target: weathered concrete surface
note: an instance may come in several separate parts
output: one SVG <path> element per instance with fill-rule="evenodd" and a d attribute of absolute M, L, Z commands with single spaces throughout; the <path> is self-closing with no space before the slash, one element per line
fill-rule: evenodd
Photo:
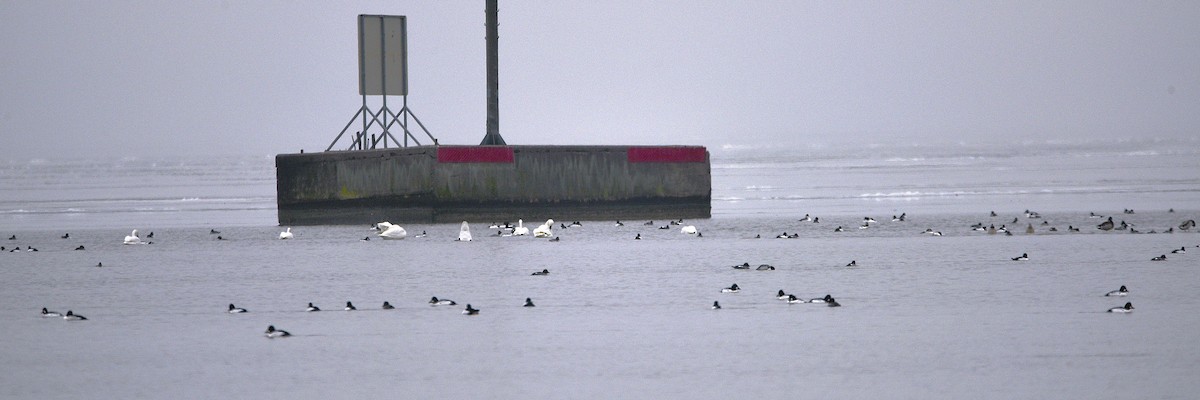
<path fill-rule="evenodd" d="M 498 146 L 493 149 L 511 150 L 511 161 L 461 162 L 439 162 L 439 147 L 423 146 L 410 148 L 307 154 L 281 154 L 276 157 L 279 222 L 286 225 L 321 224 L 366 224 L 385 220 L 413 222 L 450 222 L 462 220 L 504 221 L 533 216 L 570 220 L 707 218 L 711 216 L 711 173 L 707 153 L 701 148 L 684 148 L 701 152 L 701 162 L 632 162 L 629 154 L 630 146 Z M 445 149 L 478 149 L 478 146 L 441 146 Z"/>

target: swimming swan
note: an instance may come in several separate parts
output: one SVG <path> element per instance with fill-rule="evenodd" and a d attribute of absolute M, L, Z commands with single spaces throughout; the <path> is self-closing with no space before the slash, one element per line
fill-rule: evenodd
<path fill-rule="evenodd" d="M 141 244 L 142 242 L 138 236 L 138 232 L 135 228 L 130 235 L 125 237 L 123 243 L 127 245 L 136 244 Z"/>
<path fill-rule="evenodd" d="M 407 236 L 407 232 L 401 226 L 388 224 L 387 228 L 377 235 L 385 239 L 394 239 L 396 240 L 403 239 Z"/>
<path fill-rule="evenodd" d="M 513 229 L 512 236 L 523 236 L 529 234 L 529 229 L 523 226 L 523 220 L 519 219 L 518 221 L 518 225 Z"/>
<path fill-rule="evenodd" d="M 288 227 L 285 232 L 281 232 L 279 235 L 279 239 L 283 240 L 292 239 L 293 235 L 290 231 L 290 227 Z"/>
<path fill-rule="evenodd" d="M 472 236 L 467 222 L 463 221 L 460 227 L 460 231 L 457 241 L 472 241 Z"/>
<path fill-rule="evenodd" d="M 546 238 L 551 237 L 552 234 L 551 229 L 554 222 L 553 219 L 548 219 L 545 224 L 538 226 L 533 232 L 534 237 L 541 238 Z"/>
<path fill-rule="evenodd" d="M 697 233 L 697 229 L 692 225 L 688 225 L 681 228 L 681 233 L 686 234 L 695 234 Z"/>

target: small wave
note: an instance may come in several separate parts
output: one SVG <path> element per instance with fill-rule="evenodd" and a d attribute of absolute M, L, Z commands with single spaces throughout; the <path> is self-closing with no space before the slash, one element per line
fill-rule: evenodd
<path fill-rule="evenodd" d="M 860 194 L 858 197 L 867 198 L 892 197 L 918 197 L 922 195 L 922 192 L 916 191 L 907 191 L 903 192 L 880 193 L 882 192 Z"/>
<path fill-rule="evenodd" d="M 740 162 L 736 163 L 732 162 L 726 162 L 718 163 L 714 162 L 710 168 L 717 169 L 766 169 L 779 167 L 779 163 L 746 162 Z"/>
<path fill-rule="evenodd" d="M 56 209 L 17 209 L 0 211 L 0 214 L 28 214 L 32 215 L 55 214 L 81 214 L 90 213 L 90 211 L 84 209 L 72 208 L 60 209 L 54 208 Z"/>
<path fill-rule="evenodd" d="M 756 185 L 749 185 L 751 186 L 747 186 L 743 189 L 747 190 L 756 191 L 768 191 L 777 190 L 778 188 L 774 186 L 764 185 L 760 186 Z"/>
<path fill-rule="evenodd" d="M 178 200 L 182 202 L 205 202 L 228 203 L 233 202 L 238 203 L 245 202 L 268 201 L 274 201 L 274 198 L 268 197 L 228 197 L 226 198 L 185 198 Z"/>
<path fill-rule="evenodd" d="M 718 201 L 784 201 L 807 200 L 812 200 L 833 199 L 837 197 L 810 196 L 790 195 L 784 196 L 771 196 L 749 197 L 723 196 L 713 196 L 712 199 Z"/>
<path fill-rule="evenodd" d="M 894 192 L 884 193 L 880 192 L 872 193 L 864 193 L 857 196 L 860 198 L 907 198 L 930 197 L 944 197 L 967 196 L 992 195 L 1002 195 L 1025 194 L 1030 192 L 1022 190 L 1014 190 L 1012 191 L 946 191 L 932 192 L 910 191 Z M 1055 191 L 1044 188 L 1043 193 L 1051 193 Z"/>
<path fill-rule="evenodd" d="M 136 212 L 172 212 L 181 211 L 181 208 L 171 207 L 134 207 L 126 210 Z M 117 211 L 116 209 L 112 211 Z"/>
<path fill-rule="evenodd" d="M 1127 156 L 1155 156 L 1159 155 L 1159 151 L 1149 150 L 1143 151 L 1135 151 L 1123 153 L 1122 155 Z"/>
<path fill-rule="evenodd" d="M 969 190 L 925 192 L 915 191 L 863 193 L 855 197 L 862 199 L 891 199 L 933 197 L 984 196 L 1056 195 L 1075 194 L 1130 193 L 1134 192 L 1147 193 L 1167 193 L 1192 191 L 1192 189 L 1175 189 L 1171 188 L 1157 189 L 1138 189 L 1111 187 L 1076 187 L 1074 188 L 1045 188 L 1033 190 Z"/>

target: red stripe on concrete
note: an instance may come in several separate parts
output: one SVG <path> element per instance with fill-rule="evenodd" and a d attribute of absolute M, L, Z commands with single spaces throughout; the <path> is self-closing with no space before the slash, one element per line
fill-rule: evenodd
<path fill-rule="evenodd" d="M 437 157 L 438 163 L 510 163 L 514 162 L 514 150 L 510 147 L 497 146 L 475 147 L 462 147 L 438 147 Z"/>
<path fill-rule="evenodd" d="M 632 147 L 628 149 L 628 161 L 632 163 L 649 162 L 667 162 L 684 163 L 705 162 L 707 159 L 707 153 L 705 147 Z"/>

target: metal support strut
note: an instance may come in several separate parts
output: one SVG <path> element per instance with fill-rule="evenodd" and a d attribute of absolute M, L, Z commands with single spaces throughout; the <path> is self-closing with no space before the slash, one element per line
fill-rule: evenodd
<path fill-rule="evenodd" d="M 367 105 L 366 96 L 363 96 L 363 104 L 324 151 L 331 151 L 348 130 L 361 116 L 362 130 L 355 133 L 349 146 L 340 150 L 363 150 L 381 148 L 389 148 L 389 138 L 391 145 L 407 147 L 410 139 L 417 146 L 423 145 L 416 135 L 414 131 L 409 129 L 408 118 L 416 122 L 418 127 L 433 144 L 437 145 L 437 140 L 407 105 L 407 96 L 403 96 L 403 108 L 398 112 L 394 112 L 386 106 L 386 102 L 377 110 L 373 110 Z M 398 125 L 403 133 L 404 141 L 398 140 L 391 133 L 392 125 Z M 372 128 L 378 128 L 381 132 L 377 135 L 371 133 Z"/>

